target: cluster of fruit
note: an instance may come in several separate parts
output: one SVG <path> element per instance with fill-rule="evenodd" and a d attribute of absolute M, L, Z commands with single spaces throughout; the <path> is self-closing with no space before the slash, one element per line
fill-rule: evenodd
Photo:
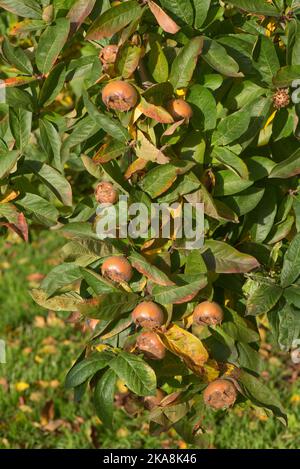
<path fill-rule="evenodd" d="M 143 301 L 134 308 L 131 315 L 132 320 L 136 327 L 142 329 L 136 341 L 135 348 L 147 358 L 151 360 L 161 360 L 165 357 L 166 349 L 157 332 L 163 325 L 165 321 L 165 316 L 161 307 L 153 301 Z M 233 405 L 237 396 L 237 391 L 235 386 L 232 381 L 224 379 L 217 379 L 209 384 L 205 389 L 203 397 L 206 404 L 215 409 L 227 408 Z M 106 259 L 102 265 L 101 272 L 103 276 L 115 282 L 128 282 L 132 279 L 133 271 L 132 266 L 126 258 L 122 256 L 111 256 Z M 223 311 L 218 303 L 211 301 L 203 301 L 196 306 L 193 312 L 193 324 L 201 326 L 215 326 L 221 324 L 223 319 Z M 160 389 L 156 395 L 145 398 L 145 405 L 152 408 L 154 405 L 158 405 L 165 395 Z"/>

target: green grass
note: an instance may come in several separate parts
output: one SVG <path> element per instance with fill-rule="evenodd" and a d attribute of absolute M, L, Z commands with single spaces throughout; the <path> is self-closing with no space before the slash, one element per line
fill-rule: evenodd
<path fill-rule="evenodd" d="M 39 280 L 31 274 L 46 274 L 57 261 L 59 248 L 63 241 L 54 234 L 42 234 L 39 241 L 34 240 L 31 245 L 23 243 L 13 244 L 2 241 L 0 245 L 0 337 L 7 341 L 7 363 L 0 365 L 0 448 L 184 448 L 184 443 L 174 431 L 155 437 L 148 434 L 147 414 L 135 418 L 127 416 L 122 409 L 117 409 L 114 432 L 104 427 L 94 414 L 92 403 L 87 394 L 81 404 L 74 403 L 72 393 L 63 388 L 65 374 L 82 349 L 85 337 L 71 325 L 65 322 L 67 315 L 62 313 L 49 313 L 34 303 L 28 293 L 29 289 L 38 285 Z M 208 431 L 209 447 L 220 448 L 300 448 L 300 384 L 297 380 L 297 369 L 284 357 L 279 357 L 271 352 L 266 363 L 264 378 L 280 397 L 286 406 L 290 425 L 286 428 L 272 418 L 266 418 L 264 413 L 253 407 L 237 407 L 229 413 L 207 414 L 205 421 Z M 29 386 L 22 391 L 17 387 L 25 383 Z"/>

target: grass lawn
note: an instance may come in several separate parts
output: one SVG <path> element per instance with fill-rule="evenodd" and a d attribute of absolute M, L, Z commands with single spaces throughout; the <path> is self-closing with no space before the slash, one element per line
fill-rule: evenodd
<path fill-rule="evenodd" d="M 71 325 L 65 322 L 67 314 L 47 312 L 34 303 L 28 293 L 29 289 L 38 286 L 42 275 L 47 273 L 57 261 L 59 248 L 63 241 L 55 234 L 41 233 L 39 241 L 33 240 L 32 245 L 22 243 L 14 244 L 2 241 L 0 245 L 0 338 L 6 340 L 7 364 L 0 364 L 0 448 L 186 448 L 185 444 L 173 430 L 160 436 L 148 435 L 147 414 L 134 418 L 129 416 L 121 409 L 117 410 L 114 431 L 108 431 L 94 414 L 92 403 L 87 394 L 81 404 L 74 404 L 72 393 L 65 390 L 63 385 L 65 374 L 81 350 L 86 338 Z M 270 347 L 265 349 L 266 367 L 263 378 L 280 396 L 288 411 L 289 426 L 285 428 L 258 408 L 250 407 L 236 407 L 230 413 L 207 414 L 206 421 L 210 448 L 300 448 L 300 379 L 297 380 L 300 367 L 293 366 L 286 356 L 274 352 Z"/>

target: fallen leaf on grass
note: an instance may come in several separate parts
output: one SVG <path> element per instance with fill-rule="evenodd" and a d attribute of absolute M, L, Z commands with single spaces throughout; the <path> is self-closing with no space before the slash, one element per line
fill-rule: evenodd
<path fill-rule="evenodd" d="M 15 383 L 14 387 L 17 392 L 22 392 L 29 388 L 30 385 L 28 383 L 24 382 L 18 382 L 16 383 Z"/>

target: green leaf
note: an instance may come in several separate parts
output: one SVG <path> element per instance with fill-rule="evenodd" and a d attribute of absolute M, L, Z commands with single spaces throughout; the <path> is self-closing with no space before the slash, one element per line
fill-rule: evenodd
<path fill-rule="evenodd" d="M 160 3 L 163 8 L 170 13 L 174 20 L 180 24 L 185 23 L 192 26 L 194 15 L 193 8 L 190 0 L 161 0 Z"/>
<path fill-rule="evenodd" d="M 238 381 L 243 387 L 244 392 L 247 397 L 261 407 L 265 407 L 271 410 L 276 417 L 280 419 L 283 423 L 287 424 L 287 417 L 284 411 L 280 402 L 269 389 L 263 384 L 262 380 L 251 375 L 244 370 L 239 373 Z"/>
<path fill-rule="evenodd" d="M 144 396 L 155 395 L 157 386 L 155 374 L 153 370 L 141 357 L 122 351 L 119 355 L 110 362 L 110 368 L 112 369 L 131 391 L 140 396 Z"/>
<path fill-rule="evenodd" d="M 227 148 L 223 147 L 214 147 L 212 154 L 213 158 L 235 172 L 239 176 L 247 180 L 249 175 L 248 169 L 244 161 L 240 158 L 233 152 Z"/>
<path fill-rule="evenodd" d="M 43 289 L 47 293 L 48 297 L 52 296 L 58 290 L 64 286 L 68 285 L 76 281 L 81 278 L 82 274 L 80 268 L 76 264 L 70 263 L 64 263 L 54 267 L 47 275 L 43 280 L 39 288 Z"/>
<path fill-rule="evenodd" d="M 54 125 L 49 121 L 45 118 L 39 119 L 39 126 L 41 139 L 41 143 L 45 152 L 48 156 L 51 163 L 53 159 L 53 164 L 58 170 L 62 170 L 61 151 L 61 140 L 59 135 Z"/>
<path fill-rule="evenodd" d="M 264 0 L 231 0 L 230 3 L 238 8 L 249 12 L 259 14 L 257 15 L 273 16 L 277 17 L 281 15 L 281 13 L 274 5 L 269 3 Z"/>
<path fill-rule="evenodd" d="M 227 196 L 222 198 L 221 200 L 235 212 L 239 216 L 245 215 L 255 209 L 259 203 L 262 199 L 265 191 L 264 187 L 257 187 L 253 186 L 235 195 Z"/>
<path fill-rule="evenodd" d="M 11 171 L 15 166 L 21 154 L 17 151 L 8 151 L 4 153 L 0 152 L 0 179 L 5 178 Z"/>
<path fill-rule="evenodd" d="M 205 131 L 214 130 L 216 126 L 217 114 L 217 110 L 215 98 L 210 90 L 203 86 L 196 84 L 191 87 L 187 100 L 187 101 L 193 105 L 193 112 L 192 123 L 194 127 Z"/>
<path fill-rule="evenodd" d="M 159 285 L 165 286 L 169 286 L 174 284 L 168 277 L 168 276 L 154 265 L 150 263 L 141 255 L 135 252 L 135 253 L 131 254 L 128 258 L 133 268 L 134 268 L 139 272 L 144 275 L 150 280 Z"/>
<path fill-rule="evenodd" d="M 206 240 L 204 248 L 202 255 L 205 261 L 209 271 L 220 273 L 244 273 L 258 267 L 259 265 L 258 261 L 252 256 L 240 252 L 232 246 L 222 241 L 210 240 Z"/>
<path fill-rule="evenodd" d="M 275 87 L 281 88 L 290 86 L 293 82 L 295 80 L 299 79 L 300 73 L 300 65 L 292 65 L 290 66 L 285 66 L 281 68 L 280 69 L 277 73 L 273 79 L 273 83 Z"/>
<path fill-rule="evenodd" d="M 64 63 L 60 63 L 54 67 L 49 74 L 44 83 L 40 92 L 39 97 L 39 106 L 46 106 L 50 104 L 56 97 L 62 89 L 64 84 L 66 73 L 66 69 Z"/>
<path fill-rule="evenodd" d="M 197 63 L 198 57 L 201 54 L 203 46 L 203 37 L 198 36 L 194 38 L 189 41 L 187 45 L 182 48 L 174 60 L 172 64 L 169 78 L 169 82 L 173 85 L 174 89 L 178 89 L 180 88 L 187 87 L 193 75 L 193 73 Z"/>
<path fill-rule="evenodd" d="M 25 165 L 41 179 L 63 203 L 67 206 L 72 206 L 72 188 L 70 184 L 64 176 L 60 174 L 57 170 L 46 164 L 38 161 L 30 160 L 26 160 Z"/>
<path fill-rule="evenodd" d="M 196 29 L 200 29 L 204 22 L 208 14 L 210 8 L 211 2 L 211 0 L 193 0 L 193 4 L 195 12 L 195 15 L 194 26 Z"/>
<path fill-rule="evenodd" d="M 300 174 L 300 149 L 297 149 L 294 153 L 284 160 L 274 166 L 269 176 L 271 178 L 280 178 L 284 179 L 292 177 L 296 175 Z"/>
<path fill-rule="evenodd" d="M 126 79 L 127 78 L 131 77 L 134 72 L 138 66 L 140 59 L 141 59 L 142 51 L 141 47 L 133 45 L 126 44 L 118 50 L 118 52 L 114 67 L 118 74 L 119 75 Z"/>
<path fill-rule="evenodd" d="M 34 110 L 35 104 L 33 99 L 31 95 L 26 91 L 22 89 L 18 88 L 7 88 L 6 93 L 6 102 L 9 106 L 15 110 L 21 108 L 31 112 Z"/>
<path fill-rule="evenodd" d="M 283 292 L 282 288 L 274 283 L 265 283 L 257 282 L 253 281 L 253 285 L 251 289 L 250 293 L 247 299 L 246 306 L 247 315 L 251 315 L 254 316 L 264 314 L 270 311 L 277 303 L 281 297 Z"/>
<path fill-rule="evenodd" d="M 103 13 L 96 19 L 87 32 L 86 39 L 89 40 L 99 40 L 104 38 L 113 36 L 113 35 L 121 30 L 130 23 L 138 20 L 142 13 L 142 9 L 136 0 L 129 0 L 131 1 L 124 2 L 111 8 L 110 8 Z"/>
<path fill-rule="evenodd" d="M 94 104 L 90 100 L 86 91 L 83 90 L 84 103 L 88 112 L 90 116 L 98 126 L 104 130 L 104 131 L 118 140 L 124 142 L 129 139 L 129 135 L 127 130 L 117 121 L 106 114 L 100 113 Z"/>
<path fill-rule="evenodd" d="M 80 312 L 88 317 L 102 320 L 113 319 L 119 317 L 123 314 L 128 312 L 134 309 L 140 299 L 137 294 L 120 291 L 117 292 L 109 293 L 102 294 L 96 297 L 86 301 L 82 304 L 79 307 Z"/>
<path fill-rule="evenodd" d="M 72 388 L 77 386 L 81 384 L 90 378 L 98 371 L 108 366 L 113 357 L 113 354 L 106 351 L 101 352 L 96 352 L 89 356 L 89 357 L 82 360 L 77 363 L 71 368 L 66 377 L 65 384 L 65 388 Z"/>
<path fill-rule="evenodd" d="M 271 186 L 267 186 L 265 190 L 264 196 L 254 211 L 248 216 L 249 230 L 250 236 L 252 241 L 259 243 L 264 242 L 271 230 L 273 226 L 275 219 L 277 211 L 277 201 L 275 188 Z"/>
<path fill-rule="evenodd" d="M 216 41 L 206 37 L 204 41 L 204 44 L 202 53 L 202 57 L 209 66 L 220 73 L 226 76 L 233 77 L 240 77 L 244 75 L 239 71 L 239 66 L 237 62 L 229 55 L 224 47 Z"/>
<path fill-rule="evenodd" d="M 36 0 L 0 0 L 0 7 L 16 15 L 27 18 L 38 19 L 42 19 L 42 12 L 41 8 L 39 4 Z"/>
<path fill-rule="evenodd" d="M 9 115 L 9 119 L 10 129 L 15 140 L 16 146 L 19 150 L 23 151 L 28 145 L 31 133 L 32 116 L 31 112 L 21 108 L 17 109 L 10 108 Z"/>
<path fill-rule="evenodd" d="M 281 275 L 281 286 L 286 287 L 292 284 L 300 275 L 300 232 L 294 238 L 288 248 L 287 252 L 285 253 Z"/>
<path fill-rule="evenodd" d="M 238 359 L 239 365 L 243 368 L 254 371 L 257 373 L 261 372 L 263 368 L 264 364 L 264 363 L 260 354 L 254 348 L 247 344 L 238 342 L 236 345 L 238 350 L 239 357 Z"/>
<path fill-rule="evenodd" d="M 33 68 L 29 58 L 25 52 L 21 48 L 12 46 L 6 37 L 2 44 L 2 52 L 4 56 L 8 63 L 12 65 L 22 72 L 31 75 L 33 72 Z"/>
<path fill-rule="evenodd" d="M 178 166 L 168 164 L 157 166 L 150 170 L 143 179 L 140 184 L 140 186 L 151 198 L 155 198 L 167 191 L 172 185 L 176 181 L 177 175 L 182 174 L 189 170 L 194 164 L 189 162 L 181 162 L 184 163 Z"/>
<path fill-rule="evenodd" d="M 277 339 L 281 349 L 287 352 L 294 347 L 295 341 L 299 339 L 300 329 L 300 320 L 299 309 L 295 309 L 292 305 L 286 303 L 277 310 L 274 314 L 278 313 L 279 323 L 278 337 Z"/>
<path fill-rule="evenodd" d="M 46 225 L 49 224 L 51 225 L 56 223 L 59 216 L 59 213 L 55 206 L 53 205 L 45 199 L 35 194 L 27 193 L 22 199 L 18 200 L 18 204 L 23 207 L 30 212 L 39 217 L 43 220 Z"/>
<path fill-rule="evenodd" d="M 58 57 L 68 37 L 70 26 L 70 21 L 65 18 L 58 18 L 55 23 L 55 24 L 47 27 L 40 37 L 37 48 L 36 53 L 36 64 L 40 73 L 47 74 L 51 69 Z"/>
<path fill-rule="evenodd" d="M 242 109 L 222 119 L 221 120 L 217 128 L 212 137 L 212 145 L 226 145 L 240 138 L 247 130 L 249 128 L 250 118 L 249 112 Z"/>
<path fill-rule="evenodd" d="M 117 379 L 117 375 L 112 369 L 108 369 L 102 376 L 98 381 L 95 387 L 94 392 L 94 403 L 97 414 L 100 419 L 107 428 L 112 428 L 113 417 L 114 407 L 114 401 L 115 387 Z"/>
<path fill-rule="evenodd" d="M 230 170 L 222 170 L 215 173 L 215 179 L 214 196 L 225 196 L 237 194 L 243 191 L 252 186 L 254 182 L 252 180 L 244 179 L 238 176 Z"/>
<path fill-rule="evenodd" d="M 120 292 L 113 284 L 100 275 L 93 271 L 85 268 L 81 268 L 81 274 L 87 283 L 92 289 L 96 295 L 101 295 L 106 293 L 119 292 Z"/>
<path fill-rule="evenodd" d="M 300 21 L 294 18 L 288 23 L 288 34 L 287 57 L 287 63 L 290 65 L 300 65 Z"/>
<path fill-rule="evenodd" d="M 272 85 L 273 78 L 276 74 L 280 68 L 280 64 L 273 41 L 268 37 L 261 35 L 258 38 L 258 39 L 253 52 L 253 56 L 255 61 L 255 65 L 258 71 L 262 78 L 267 84 Z"/>
<path fill-rule="evenodd" d="M 207 279 L 205 275 L 190 276 L 186 275 L 181 277 L 180 280 L 181 285 L 175 285 L 166 287 L 158 286 L 154 286 L 152 290 L 152 296 L 154 297 L 155 301 L 161 304 L 178 304 L 189 301 L 190 296 L 192 298 L 202 289 L 207 285 Z"/>
<path fill-rule="evenodd" d="M 148 67 L 151 72 L 152 76 L 156 82 L 161 83 L 166 82 L 168 79 L 169 71 L 169 67 L 167 59 L 159 42 L 156 41 L 151 44 L 151 47 L 148 58 Z"/>

